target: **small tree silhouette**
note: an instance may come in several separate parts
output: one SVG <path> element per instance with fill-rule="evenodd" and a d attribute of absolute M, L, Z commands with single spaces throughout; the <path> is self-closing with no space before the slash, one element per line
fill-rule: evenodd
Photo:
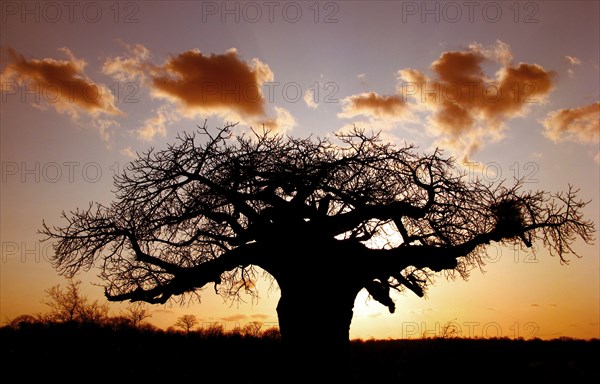
<path fill-rule="evenodd" d="M 42 323 L 42 319 L 38 316 L 31 315 L 27 314 L 23 314 L 18 316 L 11 320 L 7 320 L 7 326 L 13 329 L 22 329 L 33 326 L 31 325 Z"/>
<path fill-rule="evenodd" d="M 41 317 L 47 322 L 65 322 L 94 323 L 101 324 L 108 318 L 109 308 L 109 304 L 99 304 L 97 300 L 89 303 L 87 297 L 80 292 L 81 281 L 69 279 L 65 290 L 59 285 L 53 286 L 45 291 L 49 300 L 43 302 L 50 307 L 50 312 Z"/>
<path fill-rule="evenodd" d="M 264 338 L 274 340 L 280 340 L 281 336 L 280 332 L 278 327 L 270 327 L 261 332 L 263 333 L 260 335 Z"/>
<path fill-rule="evenodd" d="M 262 331 L 263 323 L 258 321 L 253 321 L 253 322 L 246 323 L 242 329 L 242 334 L 245 336 L 256 337 L 260 337 L 262 333 Z"/>
<path fill-rule="evenodd" d="M 142 325 L 145 319 L 152 317 L 149 309 L 147 308 L 145 303 L 141 302 L 134 302 L 127 307 L 123 313 L 124 317 L 129 320 L 130 324 L 133 328 L 139 329 Z"/>
<path fill-rule="evenodd" d="M 202 336 L 212 338 L 222 337 L 225 333 L 225 330 L 224 325 L 218 322 L 213 322 L 211 323 L 206 324 L 201 328 L 200 332 Z"/>
<path fill-rule="evenodd" d="M 454 320 L 453 320 L 446 322 L 441 328 L 440 335 L 438 335 L 442 338 L 452 338 L 460 336 L 461 331 L 459 326 L 458 326 Z"/>
<path fill-rule="evenodd" d="M 188 334 L 195 328 L 198 323 L 198 321 L 195 315 L 186 314 L 181 316 L 176 320 L 175 326 L 181 328 Z"/>
<path fill-rule="evenodd" d="M 172 298 L 192 294 L 210 283 L 224 297 L 238 299 L 243 291 L 256 296 L 256 266 L 270 273 L 282 291 L 277 310 L 282 342 L 292 354 L 289 361 L 304 365 L 299 370 L 310 373 L 305 364 L 328 365 L 347 347 L 355 297 L 363 289 L 394 313 L 395 307 L 389 291 L 407 289 L 422 297 L 428 285 L 441 273 L 448 278 L 467 277 L 471 270 L 486 265 L 486 247 L 493 243 L 529 247 L 536 241 L 565 263 L 575 241 L 593 242 L 594 223 L 583 218 L 582 210 L 588 203 L 577 199 L 578 191 L 570 186 L 566 192 L 523 191 L 523 182 L 490 184 L 468 179 L 456 164 L 437 150 L 430 154 L 417 154 L 413 146 L 396 147 L 358 129 L 336 136 L 335 141 L 312 137 L 301 139 L 264 133 L 234 136 L 230 125 L 212 132 L 203 126 L 197 133 L 179 135 L 178 142 L 161 151 L 150 150 L 140 155 L 115 179 L 116 201 L 108 205 L 97 204 L 62 215 L 67 223 L 61 227 L 42 226 L 47 240 L 55 240 L 53 264 L 60 273 L 73 277 L 79 270 L 99 266 L 108 300 L 164 303 Z M 308 348 L 315 352 L 308 355 L 301 352 Z M 317 317 L 307 321 L 307 312 Z"/>

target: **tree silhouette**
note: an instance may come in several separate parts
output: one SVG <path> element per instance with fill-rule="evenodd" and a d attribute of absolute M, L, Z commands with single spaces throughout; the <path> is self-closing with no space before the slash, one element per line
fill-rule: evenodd
<path fill-rule="evenodd" d="M 148 318 L 152 317 L 152 315 L 144 302 L 134 302 L 126 308 L 123 313 L 123 317 L 127 319 L 132 327 L 138 329 L 142 326 L 144 321 Z"/>
<path fill-rule="evenodd" d="M 11 320 L 7 320 L 7 326 L 14 330 L 22 329 L 26 328 L 35 324 L 40 324 L 44 321 L 43 317 L 26 314 L 22 314 Z"/>
<path fill-rule="evenodd" d="M 260 337 L 262 333 L 263 323 L 258 321 L 253 321 L 244 325 L 244 326 L 241 331 L 242 334 L 246 336 L 255 337 Z"/>
<path fill-rule="evenodd" d="M 407 289 L 420 296 L 440 271 L 448 278 L 466 277 L 470 270 L 486 264 L 486 247 L 493 242 L 528 246 L 538 242 L 565 263 L 576 239 L 592 243 L 595 223 L 583 219 L 582 210 L 587 203 L 577 199 L 578 190 L 569 186 L 568 191 L 555 194 L 525 191 L 519 179 L 509 186 L 502 183 L 489 185 L 479 180 L 469 180 L 456 164 L 437 150 L 430 154 L 418 154 L 413 146 L 396 147 L 358 129 L 331 139 L 309 137 L 302 139 L 257 132 L 247 135 L 233 135 L 231 124 L 211 132 L 206 126 L 193 133 L 185 133 L 164 150 L 148 150 L 127 166 L 123 174 L 115 178 L 116 200 L 109 205 L 95 204 L 63 214 L 67 225 L 59 227 L 42 226 L 47 240 L 55 239 L 53 264 L 62 275 L 73 276 L 80 270 L 98 266 L 106 283 L 105 293 L 109 300 L 163 303 L 174 297 L 195 292 L 208 284 L 225 297 L 238 298 L 242 292 L 255 293 L 256 266 L 266 271 L 277 281 L 281 294 L 277 309 L 282 341 L 292 350 L 302 350 L 301 346 L 315 345 L 313 360 L 327 361 L 347 345 L 355 297 L 363 288 L 393 313 L 395 308 L 389 291 Z"/>
<path fill-rule="evenodd" d="M 203 337 L 214 338 L 219 338 L 226 334 L 224 325 L 218 322 L 210 322 L 212 323 L 207 323 L 203 325 L 203 326 L 199 331 L 199 332 Z"/>
<path fill-rule="evenodd" d="M 187 314 L 179 317 L 176 322 L 174 326 L 181 328 L 188 334 L 191 332 L 198 323 L 198 321 L 195 315 L 191 315 Z"/>
<path fill-rule="evenodd" d="M 89 323 L 101 324 L 108 318 L 109 308 L 108 304 L 101 304 L 96 300 L 90 303 L 87 297 L 82 294 L 80 289 L 81 281 L 69 279 L 65 290 L 59 285 L 52 286 L 45 291 L 48 300 L 43 302 L 50 307 L 50 312 L 41 316 L 44 322 L 66 322 Z"/>

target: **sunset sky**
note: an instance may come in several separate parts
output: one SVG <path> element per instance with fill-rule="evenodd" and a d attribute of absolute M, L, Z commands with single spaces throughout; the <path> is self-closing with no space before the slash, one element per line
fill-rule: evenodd
<path fill-rule="evenodd" d="M 424 153 L 440 147 L 468 171 L 468 177 L 497 182 L 524 176 L 527 189 L 557 192 L 575 185 L 583 200 L 591 200 L 584 213 L 599 226 L 600 178 L 600 1 L 495 1 L 455 2 L 369 1 L 307 2 L 115 1 L 76 2 L 2 1 L 0 18 L 1 80 L 0 145 L 2 167 L 1 202 L 0 322 L 5 322 L 19 315 L 45 312 L 44 289 L 67 282 L 47 262 L 51 244 L 38 242 L 43 219 L 50 225 L 62 225 L 61 212 L 87 207 L 90 201 L 109 203 L 113 198 L 112 177 L 140 151 L 167 146 L 181 132 L 194 130 L 197 124 L 220 128 L 227 122 L 239 122 L 238 132 L 264 126 L 295 137 L 330 136 L 354 125 L 382 133 L 384 140 L 398 144 L 413 143 Z M 393 314 L 362 292 L 357 296 L 351 338 L 401 338 L 435 334 L 443 324 L 453 320 L 467 337 L 600 338 L 600 253 L 598 239 L 594 245 L 575 244 L 582 256 L 565 265 L 538 245 L 536 254 L 490 245 L 493 261 L 483 271 L 473 270 L 468 281 L 446 281 L 441 276 L 422 299 L 409 292 L 395 297 L 397 311 Z M 166 329 L 182 314 L 195 314 L 203 323 L 222 322 L 227 330 L 253 320 L 275 325 L 278 290 L 259 280 L 260 300 L 231 306 L 207 287 L 200 303 L 153 306 L 150 322 Z M 88 297 L 105 303 L 100 281 L 93 270 L 78 276 Z M 306 321 L 319 321 L 319 314 L 306 307 Z M 126 304 L 111 304 L 114 315 Z"/>

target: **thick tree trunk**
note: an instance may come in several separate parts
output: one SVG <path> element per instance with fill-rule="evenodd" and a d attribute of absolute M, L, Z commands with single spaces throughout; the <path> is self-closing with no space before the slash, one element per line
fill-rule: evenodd
<path fill-rule="evenodd" d="M 333 380 L 339 382 L 349 377 L 349 333 L 353 312 L 354 300 L 358 291 L 352 287 L 338 285 L 334 282 L 329 281 L 312 281 L 310 277 L 306 275 L 305 283 L 291 286 L 284 286 L 281 291 L 281 297 L 277 307 L 279 323 L 286 362 L 283 366 L 285 370 L 285 376 L 292 378 L 301 378 L 309 382 L 324 382 L 324 380 Z"/>
<path fill-rule="evenodd" d="M 271 263 L 261 266 L 273 275 L 278 283 L 281 295 L 277 308 L 278 318 L 283 347 L 282 364 L 276 369 L 280 372 L 278 382 L 321 383 L 332 383 L 345 382 L 349 376 L 350 345 L 349 334 L 355 298 L 365 282 L 365 272 L 351 251 L 341 246 L 339 241 L 328 239 L 320 239 L 316 236 L 295 236 L 287 239 L 282 233 L 273 244 L 273 253 L 286 256 L 270 258 Z M 312 241 L 297 241 L 298 238 Z"/>

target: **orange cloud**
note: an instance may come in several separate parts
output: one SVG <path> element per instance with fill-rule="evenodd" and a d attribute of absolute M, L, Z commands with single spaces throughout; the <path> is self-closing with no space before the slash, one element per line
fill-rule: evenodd
<path fill-rule="evenodd" d="M 276 114 L 276 118 L 268 118 L 254 122 L 255 123 L 250 124 L 264 129 L 270 132 L 277 133 L 282 133 L 287 132 L 297 125 L 296 119 L 292 116 L 290 112 L 283 108 L 279 107 L 275 107 Z"/>
<path fill-rule="evenodd" d="M 555 73 L 544 70 L 540 65 L 534 64 L 521 63 L 515 67 L 507 67 L 500 70 L 497 80 L 497 85 L 498 89 L 493 99 L 487 101 L 483 98 L 484 102 L 481 107 L 487 117 L 492 118 L 499 115 L 510 117 L 517 116 L 530 104 L 540 103 L 545 97 L 554 88 L 553 79 Z"/>
<path fill-rule="evenodd" d="M 156 136 L 166 137 L 167 133 L 167 124 L 180 120 L 180 117 L 166 106 L 161 106 L 156 112 L 155 116 L 152 117 L 145 120 L 143 125 L 137 130 L 138 136 L 141 140 L 150 141 Z"/>
<path fill-rule="evenodd" d="M 192 113 L 223 114 L 233 112 L 246 118 L 265 116 L 265 101 L 260 87 L 266 82 L 273 80 L 274 76 L 268 65 L 255 58 L 249 62 L 242 60 L 234 47 L 223 54 L 213 54 L 205 55 L 198 50 L 190 50 L 172 56 L 162 65 L 158 66 L 149 62 L 150 52 L 143 46 L 138 44 L 128 48 L 131 57 L 120 57 L 110 58 L 105 61 L 103 68 L 104 73 L 110 75 L 119 80 L 130 79 L 138 79 L 143 82 L 149 81 L 153 95 L 177 103 L 186 112 Z"/>
<path fill-rule="evenodd" d="M 511 64 L 512 54 L 507 44 L 499 41 L 492 48 L 485 48 L 476 44 L 471 45 L 468 50 L 445 52 L 430 66 L 436 77 L 430 79 L 421 71 L 413 69 L 403 69 L 398 72 L 398 91 L 402 99 L 416 101 L 411 107 L 423 105 L 431 112 L 429 119 L 431 125 L 430 132 L 437 136 L 442 144 L 463 152 L 463 156 L 468 157 L 475 151 L 483 147 L 488 140 L 501 140 L 505 127 L 504 122 L 508 119 L 525 115 L 531 105 L 543 102 L 553 88 L 554 72 L 548 71 L 536 64 L 520 63 L 516 65 Z M 483 63 L 495 63 L 501 66 L 494 76 L 485 75 L 482 67 Z"/>
<path fill-rule="evenodd" d="M 383 95 L 379 95 L 373 92 L 349 96 L 342 100 L 343 106 L 342 112 L 338 114 L 339 117 L 346 118 L 354 117 L 359 115 L 370 116 L 381 118 L 390 117 L 398 117 L 403 116 L 407 106 L 406 102 L 398 95 L 393 95 L 389 96 Z"/>
<path fill-rule="evenodd" d="M 460 85 L 468 83 L 479 83 L 483 77 L 483 72 L 480 64 L 486 59 L 482 54 L 476 51 L 468 51 L 464 52 L 458 51 L 452 52 L 444 52 L 439 59 L 433 62 L 431 67 L 438 75 L 441 81 L 446 83 Z"/>
<path fill-rule="evenodd" d="M 121 82 L 138 80 L 143 81 L 145 77 L 145 73 L 151 73 L 155 68 L 149 61 L 150 57 L 150 53 L 148 49 L 142 45 L 138 44 L 131 46 L 125 44 L 126 49 L 128 50 L 131 56 L 129 57 L 124 57 L 118 56 L 114 58 L 108 58 L 104 63 L 102 69 L 103 73 L 111 76 Z"/>
<path fill-rule="evenodd" d="M 101 113 L 112 115 L 119 115 L 123 113 L 115 106 L 113 95 L 106 86 L 96 83 L 85 75 L 84 70 L 87 63 L 83 60 L 78 59 L 66 48 L 60 49 L 70 58 L 66 60 L 58 60 L 49 58 L 29 60 L 11 48 L 7 48 L 8 64 L 0 76 L 3 92 L 8 92 L 11 85 L 16 84 L 27 88 L 27 92 L 31 92 L 39 96 L 38 100 L 43 100 L 54 107 L 59 112 L 65 112 L 77 119 L 81 110 L 95 117 Z"/>
<path fill-rule="evenodd" d="M 526 63 L 512 64 L 513 56 L 509 45 L 499 40 L 494 45 L 486 47 L 476 43 L 469 45 L 465 50 L 444 52 L 430 66 L 433 76 L 429 77 L 422 70 L 407 68 L 397 71 L 397 86 L 395 95 L 380 95 L 374 92 L 353 95 L 342 100 L 343 106 L 337 117 L 346 118 L 362 115 L 379 118 L 395 117 L 397 121 L 414 122 L 414 112 L 424 113 L 429 124 L 427 133 L 437 137 L 436 144 L 450 148 L 461 153 L 465 159 L 484 147 L 487 142 L 502 139 L 506 120 L 527 114 L 531 106 L 543 102 L 554 87 L 554 72 L 545 70 L 541 65 Z M 500 68 L 492 75 L 485 73 L 484 66 L 489 64 L 496 65 Z"/>
<path fill-rule="evenodd" d="M 269 116 L 266 111 L 266 102 L 261 88 L 265 82 L 273 81 L 274 76 L 268 65 L 256 58 L 245 62 L 234 47 L 223 54 L 204 54 L 198 50 L 190 50 L 171 56 L 161 65 L 155 65 L 150 62 L 150 52 L 140 44 L 128 47 L 130 57 L 120 57 L 110 58 L 105 61 L 103 68 L 104 73 L 121 80 L 130 79 L 137 79 L 142 83 L 148 84 L 153 96 L 164 99 L 177 105 L 180 113 L 188 117 L 194 117 L 199 114 L 212 115 L 219 115 L 230 121 L 241 121 L 250 125 L 262 126 L 271 131 L 283 132 L 292 128 L 297 123 L 288 111 L 282 108 L 276 108 L 276 117 Z M 165 132 L 164 128 L 169 119 L 159 114 L 154 118 L 147 120 L 139 131 L 141 139 L 150 139 L 157 134 L 161 135 Z"/>
<path fill-rule="evenodd" d="M 256 59 L 248 63 L 241 60 L 236 50 L 232 49 L 221 55 L 212 54 L 207 56 L 196 50 L 184 52 L 169 59 L 161 69 L 162 73 L 152 79 L 154 89 L 158 95 L 177 100 L 189 108 L 205 110 L 233 110 L 243 116 L 260 116 L 265 114 L 264 106 L 265 102 L 260 87 L 264 82 L 273 80 L 273 74 L 267 65 Z"/>
<path fill-rule="evenodd" d="M 600 136 L 600 102 L 596 102 L 591 104 L 576 108 L 568 109 L 562 109 L 549 112 L 543 122 L 544 130 L 544 134 L 554 142 L 558 142 L 569 141 L 583 143 L 598 143 Z"/>
<path fill-rule="evenodd" d="M 310 87 L 305 93 L 303 99 L 305 103 L 309 108 L 313 109 L 317 109 L 319 105 L 315 100 L 314 90 Z"/>

